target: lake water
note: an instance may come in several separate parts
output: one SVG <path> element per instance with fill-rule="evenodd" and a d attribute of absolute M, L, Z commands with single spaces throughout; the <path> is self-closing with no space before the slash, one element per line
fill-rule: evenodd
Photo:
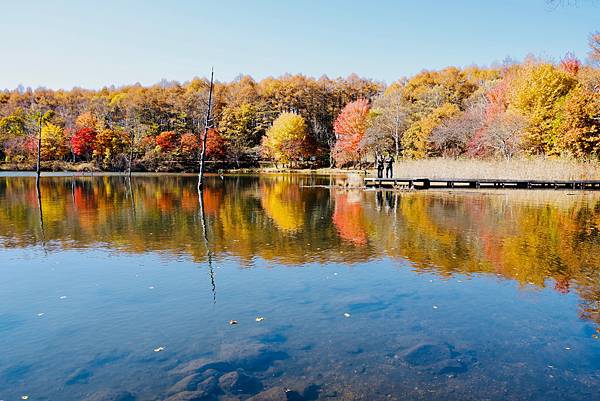
<path fill-rule="evenodd" d="M 0 400 L 138 400 L 598 400 L 600 382 L 600 193 L 557 191 L 433 191 L 395 192 L 343 189 L 344 178 L 300 176 L 260 176 L 209 177 L 201 208 L 193 176 L 133 176 L 131 183 L 119 176 L 77 177 L 42 177 L 39 204 L 34 176 L 0 176 Z"/>

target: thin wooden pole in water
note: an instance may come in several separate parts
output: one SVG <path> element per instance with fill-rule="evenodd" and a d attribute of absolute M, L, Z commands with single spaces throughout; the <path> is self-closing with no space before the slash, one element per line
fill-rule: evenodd
<path fill-rule="evenodd" d="M 200 162 L 198 182 L 198 191 L 201 191 L 203 184 L 203 176 L 205 168 L 204 161 L 205 163 L 206 147 L 207 135 L 208 131 L 212 124 L 211 115 L 212 100 L 213 86 L 213 80 L 214 72 L 211 67 L 211 75 L 209 92 L 208 105 L 207 112 L 206 113 L 205 124 L 202 137 L 202 143 L 200 157 Z"/>

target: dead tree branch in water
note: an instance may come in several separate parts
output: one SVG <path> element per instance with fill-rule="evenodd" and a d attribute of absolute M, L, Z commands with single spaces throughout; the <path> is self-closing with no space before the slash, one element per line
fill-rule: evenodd
<path fill-rule="evenodd" d="M 215 277 L 213 268 L 212 263 L 212 253 L 210 249 L 208 237 L 206 220 L 205 215 L 203 195 L 202 187 L 200 187 L 198 191 L 199 201 L 199 211 L 202 230 L 203 240 L 207 256 L 208 265 L 211 282 L 213 299 L 213 303 L 216 304 L 216 290 Z"/>
<path fill-rule="evenodd" d="M 212 126 L 211 110 L 212 104 L 213 82 L 214 72 L 212 68 L 211 71 L 210 87 L 209 91 L 208 106 L 205 120 L 205 124 L 203 132 L 200 157 L 200 164 L 198 182 L 198 191 L 200 192 L 203 186 L 203 176 L 205 168 L 206 146 L 208 130 L 213 127 Z"/>

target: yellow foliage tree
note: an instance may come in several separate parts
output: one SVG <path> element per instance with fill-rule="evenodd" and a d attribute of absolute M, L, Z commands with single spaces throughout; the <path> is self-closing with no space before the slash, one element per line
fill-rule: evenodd
<path fill-rule="evenodd" d="M 307 126 L 304 118 L 294 113 L 285 112 L 281 114 L 274 122 L 263 139 L 262 145 L 263 153 L 274 160 L 275 162 L 287 164 L 307 154 Z"/>
<path fill-rule="evenodd" d="M 62 160 L 69 152 L 69 146 L 62 127 L 51 123 L 48 123 L 43 126 L 41 134 L 41 140 L 42 144 L 41 151 L 41 156 L 42 160 Z"/>
<path fill-rule="evenodd" d="M 524 137 L 524 146 L 529 154 L 559 154 L 561 150 L 561 133 L 556 129 L 558 125 L 557 120 L 566 96 L 577 84 L 577 79 L 570 74 L 550 64 L 531 64 L 522 69 L 515 80 L 510 96 L 510 106 L 527 118 L 528 122 Z"/>
<path fill-rule="evenodd" d="M 568 94 L 563 105 L 563 109 L 559 121 L 558 128 L 558 132 L 563 133 L 561 147 L 578 157 L 584 157 L 588 155 L 600 156 L 600 120 L 597 119 L 600 114 L 600 97 L 585 89 L 582 85 L 579 85 Z"/>

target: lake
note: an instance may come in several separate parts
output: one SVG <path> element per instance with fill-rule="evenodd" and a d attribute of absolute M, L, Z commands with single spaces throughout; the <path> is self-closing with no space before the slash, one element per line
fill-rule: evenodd
<path fill-rule="evenodd" d="M 108 176 L 49 176 L 41 178 L 39 203 L 34 176 L 5 174 L 0 179 L 0 400 L 111 401 L 179 400 L 592 400 L 600 392 L 600 193 L 546 190 L 370 191 L 345 188 L 345 177 L 285 175 L 209 177 L 200 205 L 194 176 L 172 175 Z"/>

